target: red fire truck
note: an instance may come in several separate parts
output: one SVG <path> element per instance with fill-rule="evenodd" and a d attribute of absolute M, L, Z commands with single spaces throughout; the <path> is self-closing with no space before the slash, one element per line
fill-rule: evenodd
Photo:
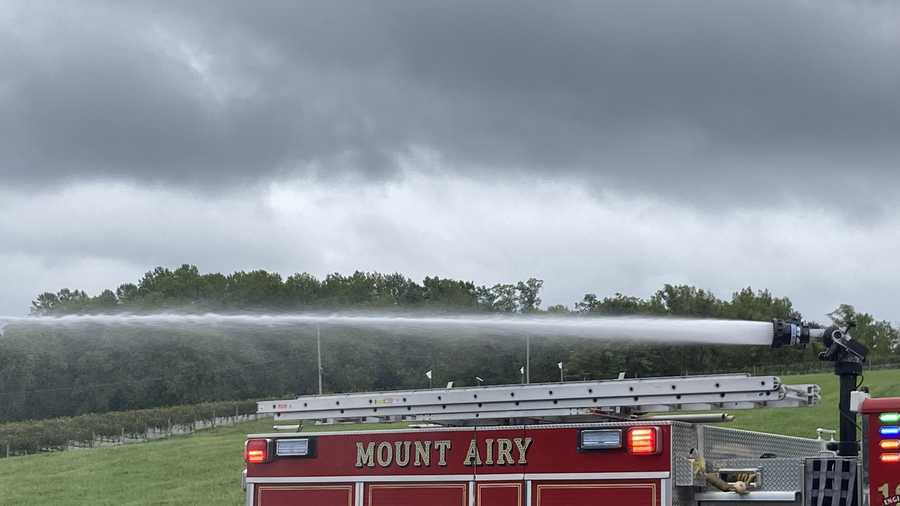
<path fill-rule="evenodd" d="M 865 352 L 844 330 L 828 329 L 820 335 L 827 349 L 821 358 L 833 361 L 842 381 L 841 404 L 842 422 L 840 440 L 810 439 L 732 429 L 711 424 L 728 420 L 728 415 L 680 413 L 687 412 L 779 406 L 800 407 L 817 403 L 820 397 L 817 385 L 784 385 L 778 377 L 742 374 L 478 387 L 306 396 L 288 400 L 259 402 L 259 413 L 272 413 L 276 422 L 403 421 L 411 425 L 402 429 L 309 432 L 281 424 L 281 431 L 248 436 L 245 447 L 246 468 L 243 478 L 247 506 L 572 506 L 625 505 L 632 506 L 721 505 L 747 501 L 778 505 L 900 505 L 900 399 L 869 399 L 855 387 Z M 856 437 L 856 412 L 863 415 L 863 458 Z"/>

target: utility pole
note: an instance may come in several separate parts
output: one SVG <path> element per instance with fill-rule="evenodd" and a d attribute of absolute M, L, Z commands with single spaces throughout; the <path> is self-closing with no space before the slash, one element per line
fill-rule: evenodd
<path fill-rule="evenodd" d="M 525 378 L 525 383 L 528 384 L 530 383 L 530 335 L 526 335 L 526 355 Z"/>
<path fill-rule="evenodd" d="M 316 328 L 317 350 L 317 359 L 318 381 L 318 391 L 319 395 L 323 395 L 323 372 L 321 354 L 321 341 L 320 328 L 317 324 Z"/>

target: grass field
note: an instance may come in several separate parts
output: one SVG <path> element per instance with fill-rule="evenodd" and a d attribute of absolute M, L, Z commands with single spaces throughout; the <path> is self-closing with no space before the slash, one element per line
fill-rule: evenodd
<path fill-rule="evenodd" d="M 0 459 L 0 503 L 7 505 L 201 505 L 239 505 L 243 498 L 239 483 L 239 474 L 242 468 L 242 446 L 245 434 L 252 432 L 268 432 L 271 427 L 271 419 L 254 422 L 178 438 L 113 448 L 79 450 L 66 452 Z M 738 417 L 731 427 L 801 436 L 814 437 L 816 427 L 836 428 L 837 380 L 831 373 L 784 377 L 788 383 L 819 383 L 823 390 L 823 402 L 813 409 L 764 409 L 734 412 Z M 865 382 L 876 396 L 900 395 L 900 370 L 884 370 L 867 373 Z"/>

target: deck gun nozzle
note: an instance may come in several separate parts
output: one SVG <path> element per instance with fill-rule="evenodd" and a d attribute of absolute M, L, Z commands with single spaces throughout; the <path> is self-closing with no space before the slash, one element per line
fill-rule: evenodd
<path fill-rule="evenodd" d="M 772 348 L 778 348 L 784 346 L 790 346 L 802 348 L 809 344 L 811 337 L 820 338 L 823 332 L 819 329 L 811 329 L 807 326 L 799 323 L 777 319 L 773 321 L 773 335 Z"/>
<path fill-rule="evenodd" d="M 825 347 L 825 351 L 820 353 L 819 360 L 836 362 L 845 360 L 851 357 L 855 360 L 864 360 L 868 351 L 866 347 L 851 337 L 849 331 L 852 327 L 841 329 L 834 326 L 822 329 L 809 327 L 800 323 L 782 320 L 773 320 L 773 335 L 772 348 L 787 346 L 803 348 L 812 341 L 821 343 Z"/>

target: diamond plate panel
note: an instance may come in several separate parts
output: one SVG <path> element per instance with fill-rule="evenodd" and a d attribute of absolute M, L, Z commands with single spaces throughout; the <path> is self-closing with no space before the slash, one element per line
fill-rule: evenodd
<path fill-rule="evenodd" d="M 815 457 L 825 450 L 825 441 L 813 439 L 785 436 L 729 428 L 706 426 L 703 432 L 703 445 L 706 460 L 743 458 L 756 459 L 765 454 L 780 458 L 801 457 Z"/>
<path fill-rule="evenodd" d="M 739 469 L 750 468 L 759 468 L 761 476 L 761 487 L 757 490 L 766 491 L 802 491 L 804 486 L 804 458 L 776 458 L 756 459 L 737 459 L 707 460 L 708 467 L 712 470 L 735 468 Z"/>
<path fill-rule="evenodd" d="M 673 487 L 671 506 L 695 506 L 696 502 L 694 498 L 694 489 L 687 487 Z M 662 506 L 668 506 L 667 504 Z"/>
<path fill-rule="evenodd" d="M 690 458 L 692 449 L 698 456 L 700 455 L 698 429 L 696 425 L 683 423 L 674 423 L 672 426 L 672 466 L 674 477 L 674 485 L 677 487 L 694 485 L 693 472 Z"/>

